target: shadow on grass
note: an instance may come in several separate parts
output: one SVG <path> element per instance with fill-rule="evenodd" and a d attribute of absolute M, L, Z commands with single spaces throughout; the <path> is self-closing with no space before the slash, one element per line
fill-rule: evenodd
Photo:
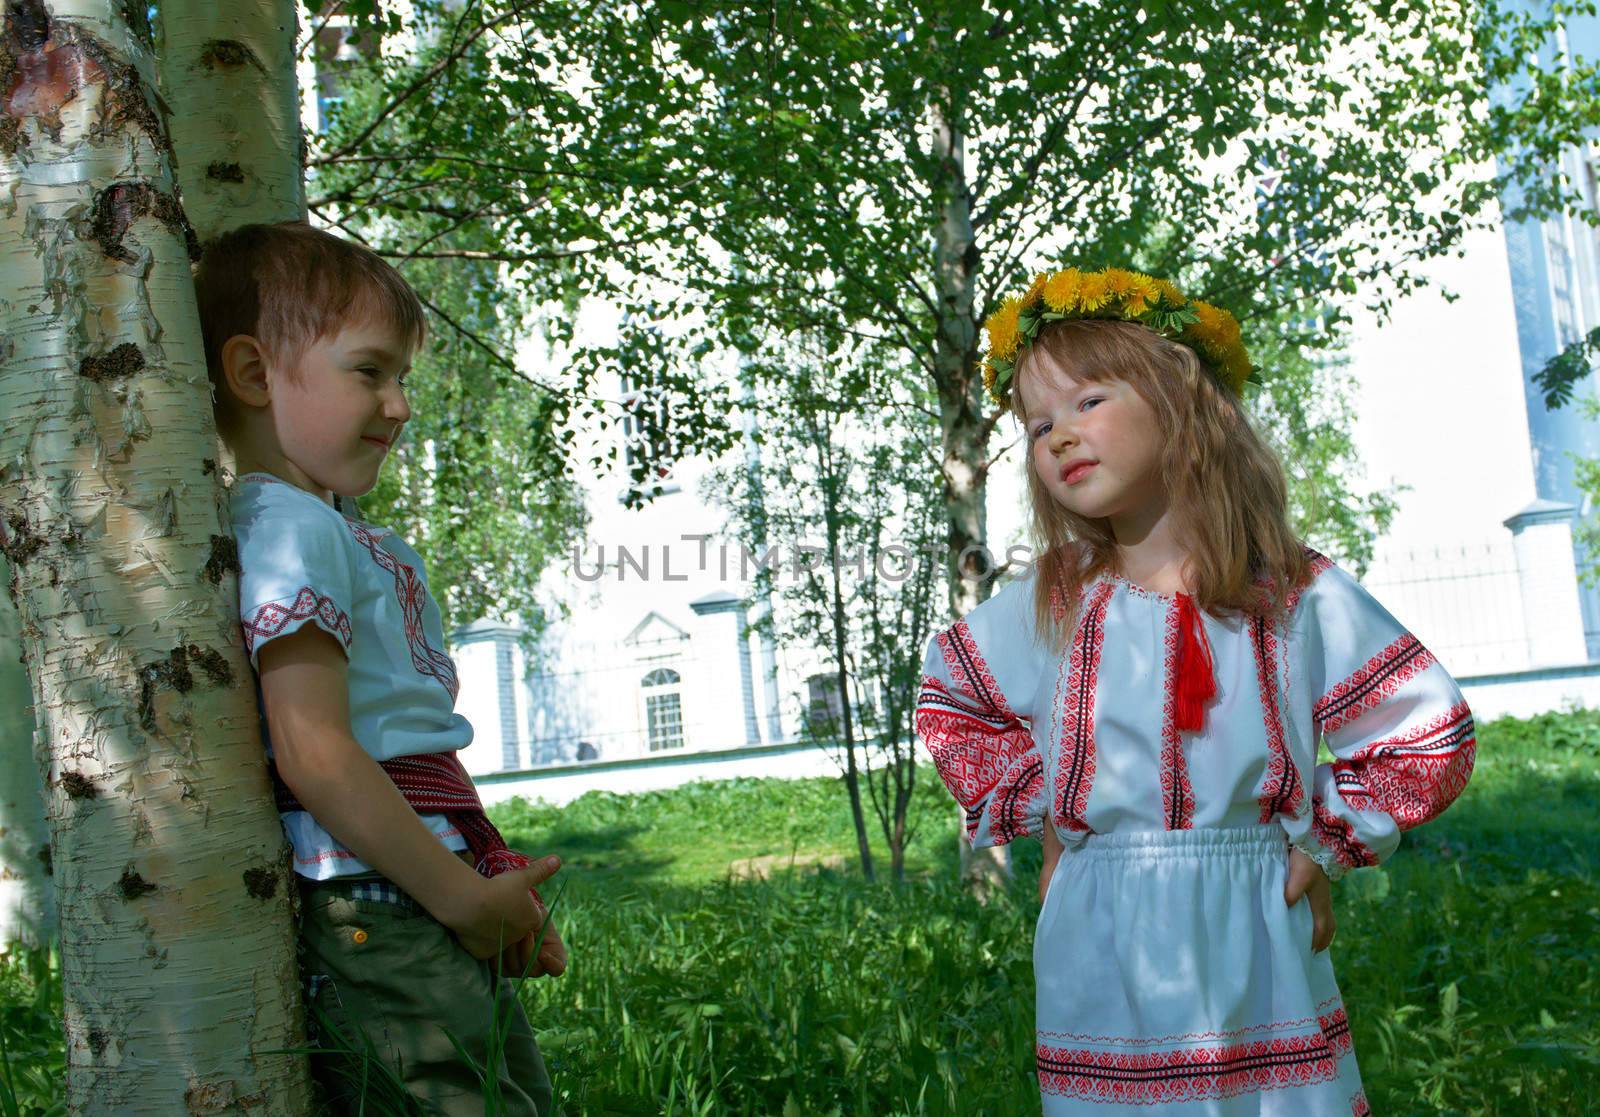
<path fill-rule="evenodd" d="M 564 875 L 571 877 L 581 875 L 599 877 L 621 874 L 645 880 L 659 879 L 665 875 L 675 860 L 670 854 L 648 851 L 648 828 L 637 824 L 618 824 L 595 826 L 559 824 L 551 828 L 541 828 L 536 832 L 511 826 L 502 831 L 509 847 L 535 857 L 556 854 L 562 858 Z"/>

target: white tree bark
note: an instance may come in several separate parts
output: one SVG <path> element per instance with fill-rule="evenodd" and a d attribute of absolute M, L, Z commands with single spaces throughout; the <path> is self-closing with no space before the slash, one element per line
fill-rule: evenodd
<path fill-rule="evenodd" d="M 55 912 L 50 873 L 49 831 L 45 815 L 40 765 L 36 759 L 32 693 L 27 670 L 23 662 L 19 617 L 10 595 L 10 565 L 0 556 L 0 948 L 16 945 L 40 948 L 55 936 Z"/>
<path fill-rule="evenodd" d="M 162 93 L 171 109 L 170 125 L 184 210 L 203 245 L 219 233 L 243 224 L 301 219 L 306 215 L 303 138 L 296 78 L 296 4 L 291 0 L 164 0 L 160 8 L 161 44 L 159 62 Z"/>
<path fill-rule="evenodd" d="M 987 582 L 979 580 L 986 568 L 979 554 L 987 546 L 985 494 L 987 443 L 981 377 L 975 373 L 976 333 L 974 290 L 978 255 L 966 174 L 964 137 L 957 123 L 941 110 L 933 121 L 933 148 L 943 171 L 941 217 L 936 238 L 939 318 L 935 355 L 936 383 L 939 391 L 949 548 L 954 567 L 950 577 L 948 597 L 952 617 L 964 616 L 987 596 Z M 960 876 L 980 897 L 1003 885 L 1011 870 L 1006 847 L 971 848 L 963 838 L 960 843 Z M 958 825 L 965 826 L 964 814 L 957 809 Z"/>
<path fill-rule="evenodd" d="M 85 1115 L 303 1114 L 309 1105 L 304 1060 L 282 1051 L 303 1045 L 284 843 L 268 788 L 253 695 L 236 619 L 235 557 L 211 452 L 214 428 L 189 272 L 192 241 L 174 193 L 168 139 L 153 96 L 149 58 L 125 24 L 122 0 L 8 0 L 0 46 L 0 519 L 0 544 L 16 569 L 16 598 L 38 702 L 60 924 L 70 1113 Z"/>

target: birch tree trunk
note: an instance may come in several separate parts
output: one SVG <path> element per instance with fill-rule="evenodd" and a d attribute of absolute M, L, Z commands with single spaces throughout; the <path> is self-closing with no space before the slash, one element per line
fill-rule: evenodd
<path fill-rule="evenodd" d="M 0 949 L 11 946 L 42 947 L 55 935 L 55 914 L 50 873 L 49 831 L 45 815 L 40 767 L 36 759 L 32 691 L 22 656 L 20 621 L 9 590 L 11 574 L 9 564 L 0 557 Z"/>
<path fill-rule="evenodd" d="M 202 245 L 221 233 L 243 224 L 305 219 L 304 142 L 296 77 L 296 4 L 291 0 L 163 0 L 160 9 L 159 76 L 163 95 L 171 109 L 170 128 L 183 207 Z"/>
<path fill-rule="evenodd" d="M 149 57 L 126 24 L 122 0 L 8 0 L 0 48 L 0 402 L 0 543 L 16 570 L 16 598 L 37 696 L 60 919 L 69 1109 L 75 1115 L 302 1115 L 309 1105 L 304 1059 L 281 1052 L 303 1045 L 284 842 L 268 788 L 255 708 L 236 618 L 235 556 L 213 461 L 214 428 L 189 271 L 194 242 L 175 195 L 168 137 L 152 91 Z"/>
<path fill-rule="evenodd" d="M 973 297 L 979 257 L 971 211 L 971 191 L 967 182 L 964 140 L 954 109 L 948 106 L 934 118 L 933 149 L 940 163 L 941 217 L 937 232 L 938 321 L 934 360 L 940 412 L 948 549 L 953 565 L 949 573 L 948 596 L 951 617 L 965 615 L 987 596 L 986 476 L 987 434 L 984 412 L 986 400 L 977 366 L 977 327 Z M 1009 860 L 1004 846 L 974 850 L 964 839 L 959 843 L 961 876 L 980 896 L 1010 876 Z M 954 816 L 964 828 L 965 814 L 959 807 Z"/>

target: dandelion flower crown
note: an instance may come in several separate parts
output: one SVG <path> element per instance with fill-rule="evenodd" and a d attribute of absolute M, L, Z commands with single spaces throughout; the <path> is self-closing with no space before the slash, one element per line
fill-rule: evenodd
<path fill-rule="evenodd" d="M 1241 340 L 1239 323 L 1230 312 L 1186 296 L 1170 281 L 1115 267 L 1089 273 L 1070 267 L 1052 274 L 1038 273 L 1023 294 L 1008 296 L 984 324 L 989 344 L 983 360 L 984 385 L 993 402 L 1004 406 L 1008 401 L 1022 349 L 1035 340 L 1043 326 L 1062 320 L 1119 320 L 1136 322 L 1194 351 L 1204 366 L 1236 396 L 1255 372 Z"/>

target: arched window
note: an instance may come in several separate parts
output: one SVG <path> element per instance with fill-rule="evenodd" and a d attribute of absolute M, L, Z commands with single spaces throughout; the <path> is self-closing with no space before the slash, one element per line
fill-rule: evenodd
<path fill-rule="evenodd" d="M 641 689 L 644 695 L 648 748 L 651 752 L 684 747 L 681 701 L 681 678 L 679 673 L 669 668 L 656 668 L 641 678 Z"/>

